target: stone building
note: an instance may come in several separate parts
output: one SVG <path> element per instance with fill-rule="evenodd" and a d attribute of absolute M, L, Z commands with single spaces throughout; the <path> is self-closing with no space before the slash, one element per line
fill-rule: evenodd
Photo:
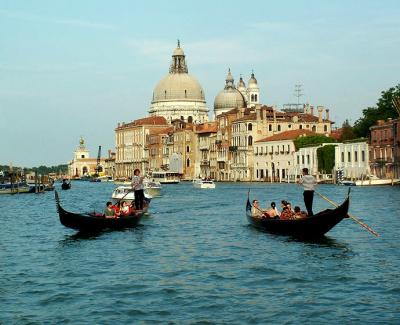
<path fill-rule="evenodd" d="M 141 170 L 142 174 L 146 173 L 149 169 L 149 156 L 147 144 L 147 138 L 150 134 L 152 130 L 165 129 L 168 125 L 166 119 L 160 116 L 154 116 L 140 119 L 127 123 L 119 123 L 115 131 L 116 146 L 115 173 L 117 178 L 128 178 L 132 176 L 133 170 L 137 168 Z"/>
<path fill-rule="evenodd" d="M 214 122 L 207 123 L 196 125 L 195 130 L 195 134 L 197 135 L 197 139 L 198 145 L 197 144 L 198 151 L 197 156 L 199 160 L 195 162 L 197 166 L 196 171 L 199 170 L 197 177 L 204 178 L 209 177 L 214 179 L 216 172 L 216 157 L 215 153 L 216 143 L 215 145 L 217 130 L 217 124 L 218 123 Z"/>

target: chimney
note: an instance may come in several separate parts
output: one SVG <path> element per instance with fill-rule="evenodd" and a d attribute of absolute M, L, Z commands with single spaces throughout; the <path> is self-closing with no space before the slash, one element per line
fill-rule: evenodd
<path fill-rule="evenodd" d="M 329 120 L 329 109 L 327 109 L 325 110 L 326 114 L 326 120 Z"/>
<path fill-rule="evenodd" d="M 318 122 L 321 123 L 322 123 L 322 115 L 324 108 L 323 106 L 319 106 L 317 107 L 318 113 Z"/>
<path fill-rule="evenodd" d="M 312 106 L 310 106 L 310 114 L 313 115 L 314 115 L 314 107 Z"/>
<path fill-rule="evenodd" d="M 108 152 L 108 158 L 111 158 L 111 149 L 109 149 Z"/>

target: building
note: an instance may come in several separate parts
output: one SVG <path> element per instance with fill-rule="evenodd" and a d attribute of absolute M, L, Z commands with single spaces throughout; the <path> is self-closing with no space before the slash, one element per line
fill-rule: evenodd
<path fill-rule="evenodd" d="M 201 178 L 205 178 L 209 177 L 214 179 L 216 174 L 216 163 L 215 146 L 216 136 L 218 128 L 216 122 L 210 122 L 198 125 L 197 125 L 195 129 L 195 133 L 197 136 L 197 147 L 198 151 L 197 155 L 198 159 L 196 162 L 196 173 L 199 169 L 197 176 Z"/>
<path fill-rule="evenodd" d="M 369 152 L 368 143 L 365 141 L 360 141 L 354 142 L 350 141 L 348 142 L 335 144 L 335 165 L 334 167 L 335 171 L 342 171 L 343 178 L 354 179 L 363 179 L 366 175 L 370 174 L 369 157 Z"/>
<path fill-rule="evenodd" d="M 81 137 L 78 148 L 74 152 L 74 156 L 72 160 L 68 164 L 68 175 L 72 178 L 76 178 L 84 176 L 88 176 L 92 175 L 96 173 L 104 173 L 105 159 L 101 157 L 98 163 L 97 158 L 90 158 L 89 150 L 87 149 L 85 144 L 85 140 Z"/>
<path fill-rule="evenodd" d="M 158 83 L 154 89 L 151 104 L 149 111 L 150 116 L 161 116 L 165 118 L 169 124 L 174 120 L 179 119 L 189 123 L 202 123 L 208 121 L 208 109 L 206 105 L 205 96 L 203 89 L 195 77 L 189 74 L 184 52 L 178 40 L 178 44 L 172 55 L 172 60 L 168 74 L 162 79 Z"/>
<path fill-rule="evenodd" d="M 294 181 L 299 173 L 297 167 L 301 161 L 298 161 L 296 166 L 296 151 L 294 141 L 298 137 L 314 135 L 316 134 L 314 132 L 307 130 L 298 130 L 285 131 L 263 139 L 256 141 L 253 148 L 254 160 L 254 180 L 271 182 Z"/>
<path fill-rule="evenodd" d="M 149 156 L 147 144 L 147 140 L 152 130 L 164 129 L 169 125 L 163 116 L 154 116 L 140 119 L 127 123 L 119 123 L 115 131 L 116 146 L 115 171 L 116 178 L 128 178 L 132 176 L 134 169 L 139 168 L 143 174 L 149 170 Z"/>
<path fill-rule="evenodd" d="M 382 120 L 378 120 L 377 125 L 370 127 L 370 146 L 369 155 L 371 172 L 375 175 L 381 178 L 399 178 L 399 158 L 400 154 L 399 150 L 400 140 L 400 120 L 398 119 L 394 120 L 390 118 L 386 121 Z"/>

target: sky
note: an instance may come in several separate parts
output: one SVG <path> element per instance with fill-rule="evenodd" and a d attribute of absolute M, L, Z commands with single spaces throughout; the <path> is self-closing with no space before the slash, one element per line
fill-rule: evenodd
<path fill-rule="evenodd" d="M 215 96 L 223 89 L 228 67 L 237 81 L 242 73 L 246 84 L 253 69 L 258 81 L 262 103 L 282 108 L 282 104 L 297 102 L 294 92 L 294 84 L 302 84 L 303 94 L 301 100 L 315 106 L 322 105 L 330 109 L 330 117 L 339 127 L 346 118 L 353 124 L 362 114 L 363 109 L 375 105 L 382 91 L 400 83 L 400 6 L 398 1 L 315 1 L 311 0 L 285 1 L 162 1 L 40 0 L 0 0 L 0 164 L 29 167 L 69 163 L 82 135 L 92 156 L 96 158 L 98 145 L 102 145 L 104 157 L 108 149 L 115 149 L 114 131 L 118 122 L 126 122 L 147 116 L 154 88 L 159 80 L 168 73 L 172 53 L 179 38 L 186 55 L 189 71 L 201 84 L 205 92 L 208 108 L 212 111 Z"/>

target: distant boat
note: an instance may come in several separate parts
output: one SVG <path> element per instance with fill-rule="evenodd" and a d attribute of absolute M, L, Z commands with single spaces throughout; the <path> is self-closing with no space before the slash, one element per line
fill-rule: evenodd
<path fill-rule="evenodd" d="M 162 186 L 160 182 L 155 182 L 151 181 L 148 179 L 144 179 L 144 182 L 143 182 L 145 194 L 147 194 L 152 197 L 157 197 L 161 195 L 161 192 Z"/>
<path fill-rule="evenodd" d="M 27 183 L 23 182 L 11 183 L 12 182 L 7 182 L 5 183 L 1 183 L 0 186 L 0 194 L 11 194 L 24 193 L 28 193 L 30 192 L 31 188 Z"/>
<path fill-rule="evenodd" d="M 197 179 L 193 181 L 193 185 L 195 188 L 208 189 L 214 189 L 216 187 L 215 183 L 211 180 L 210 180 Z"/>
<path fill-rule="evenodd" d="M 363 186 L 382 185 L 392 185 L 400 183 L 400 179 L 381 179 L 374 175 L 368 175 L 367 179 L 362 180 L 358 180 L 355 182 L 357 186 Z"/>
<path fill-rule="evenodd" d="M 348 181 L 344 180 L 345 181 L 340 181 L 339 180 L 338 185 L 349 186 L 356 186 L 356 183 L 352 181 Z"/>
<path fill-rule="evenodd" d="M 61 185 L 61 189 L 64 190 L 69 190 L 71 187 L 71 181 L 68 182 L 64 179 Z"/>
<path fill-rule="evenodd" d="M 150 179 L 155 182 L 158 182 L 162 184 L 176 184 L 180 183 L 180 174 L 175 172 L 163 171 L 159 171 L 155 172 L 152 172 L 151 175 Z"/>

